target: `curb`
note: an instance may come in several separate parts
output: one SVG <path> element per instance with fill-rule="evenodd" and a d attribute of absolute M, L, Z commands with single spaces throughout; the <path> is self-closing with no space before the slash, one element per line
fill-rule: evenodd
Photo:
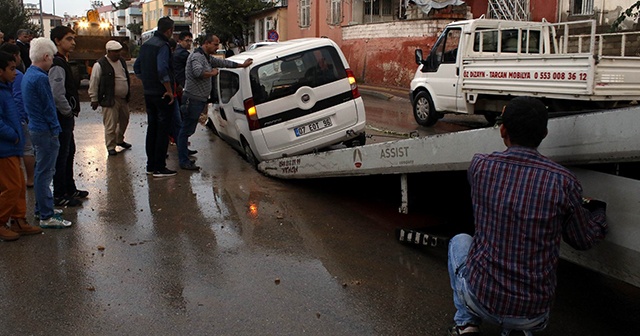
<path fill-rule="evenodd" d="M 402 92 L 396 89 L 392 90 L 386 88 L 364 85 L 358 85 L 359 90 L 362 95 L 366 95 L 385 100 L 389 100 L 406 102 L 410 102 L 408 95 L 408 89 L 406 92 Z"/>

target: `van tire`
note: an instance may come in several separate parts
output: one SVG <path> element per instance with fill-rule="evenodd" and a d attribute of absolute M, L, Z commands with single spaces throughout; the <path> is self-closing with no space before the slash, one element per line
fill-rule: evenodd
<path fill-rule="evenodd" d="M 432 126 L 438 121 L 439 117 L 438 113 L 437 113 L 433 104 L 433 101 L 430 95 L 427 91 L 420 91 L 416 96 L 413 105 L 413 111 L 414 117 L 416 121 L 419 125 L 426 126 Z"/>
<path fill-rule="evenodd" d="M 253 152 L 250 147 L 250 146 L 246 140 L 242 139 L 242 143 L 243 151 L 245 159 L 249 164 L 255 168 L 257 168 L 258 163 L 259 163 Z"/>
<path fill-rule="evenodd" d="M 345 146 L 350 148 L 353 147 L 364 146 L 366 143 L 366 134 L 367 133 L 363 132 L 357 136 L 356 137 L 351 139 L 344 142 L 343 143 Z"/>

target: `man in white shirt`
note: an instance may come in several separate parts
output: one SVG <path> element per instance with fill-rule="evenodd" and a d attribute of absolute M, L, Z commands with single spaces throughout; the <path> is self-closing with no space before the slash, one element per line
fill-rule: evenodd
<path fill-rule="evenodd" d="M 124 134 L 129 122 L 129 108 L 128 103 L 130 96 L 130 79 L 125 60 L 121 56 L 122 45 L 115 40 L 107 41 L 106 48 L 107 54 L 98 60 L 93 67 L 90 79 L 90 84 L 88 92 L 91 100 L 91 105 L 94 111 L 100 106 L 102 106 L 103 118 L 103 122 L 105 129 L 105 141 L 109 156 L 117 155 L 116 146 L 120 146 L 124 149 L 129 149 L 132 145 L 124 141 Z"/>

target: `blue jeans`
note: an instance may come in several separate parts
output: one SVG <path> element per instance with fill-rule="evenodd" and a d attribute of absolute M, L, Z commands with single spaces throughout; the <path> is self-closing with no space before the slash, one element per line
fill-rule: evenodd
<path fill-rule="evenodd" d="M 160 171 L 166 168 L 166 158 L 169 141 L 169 131 L 172 124 L 174 110 L 176 103 L 169 105 L 167 101 L 163 99 L 160 95 L 144 95 L 148 122 L 145 147 L 147 158 L 147 171 Z"/>
<path fill-rule="evenodd" d="M 182 119 L 180 109 L 180 105 L 177 99 L 176 99 L 173 104 L 174 108 L 172 124 L 169 131 L 170 135 L 176 143 L 177 145 L 177 141 L 181 127 L 182 127 Z"/>
<path fill-rule="evenodd" d="M 448 250 L 448 267 L 451 285 L 453 293 L 454 304 L 457 310 L 454 316 L 455 325 L 462 326 L 467 324 L 480 325 L 483 320 L 503 327 L 502 336 L 506 336 L 513 330 L 524 330 L 526 335 L 531 335 L 530 330 L 541 330 L 545 328 L 548 322 L 549 312 L 543 314 L 532 319 L 503 317 L 489 313 L 479 301 L 469 287 L 466 280 L 468 273 L 466 266 L 467 257 L 473 238 L 467 234 L 459 234 L 450 239 Z"/>
<path fill-rule="evenodd" d="M 31 140 L 34 148 L 36 161 L 34 173 L 35 211 L 40 214 L 40 219 L 47 219 L 53 216 L 53 197 L 50 185 L 51 185 L 55 171 L 56 162 L 60 145 L 57 134 L 47 131 L 30 131 Z"/>
<path fill-rule="evenodd" d="M 188 138 L 195 133 L 196 127 L 201 113 L 207 104 L 207 102 L 198 101 L 193 99 L 187 98 L 183 96 L 184 103 L 181 109 L 183 111 L 182 116 L 182 124 L 177 141 L 179 163 L 181 166 L 188 165 L 190 161 L 188 153 Z"/>

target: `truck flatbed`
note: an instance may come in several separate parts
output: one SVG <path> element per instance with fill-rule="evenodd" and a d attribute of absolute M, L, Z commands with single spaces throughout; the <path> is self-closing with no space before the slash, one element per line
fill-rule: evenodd
<path fill-rule="evenodd" d="M 584 252 L 576 251 L 565 246 L 561 252 L 563 257 L 584 266 L 640 287 L 640 212 L 640 180 L 574 167 L 579 165 L 628 163 L 640 161 L 640 133 L 636 130 L 640 122 L 640 107 L 634 107 L 561 117 L 548 120 L 549 134 L 538 150 L 548 157 L 570 168 L 580 178 L 586 196 L 604 200 L 608 203 L 607 217 L 610 224 L 610 232 L 606 240 L 594 249 Z M 505 150 L 498 128 L 491 127 L 430 136 L 376 143 L 360 147 L 340 149 L 261 162 L 257 168 L 268 176 L 285 179 L 297 179 L 396 174 L 400 176 L 403 201 L 399 211 L 408 213 L 408 187 L 406 174 L 445 171 L 461 171 L 467 169 L 474 154 Z"/>

